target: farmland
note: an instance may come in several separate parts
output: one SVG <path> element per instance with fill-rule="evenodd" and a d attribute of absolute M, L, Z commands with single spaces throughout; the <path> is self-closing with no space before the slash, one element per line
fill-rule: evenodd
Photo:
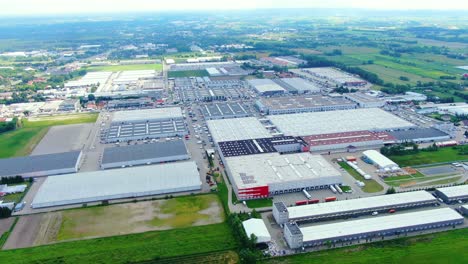
<path fill-rule="evenodd" d="M 4 158 L 28 155 L 45 135 L 51 126 L 59 125 L 63 125 L 95 122 L 97 118 L 97 114 L 78 114 L 61 116 L 63 115 L 38 118 L 32 118 L 28 120 L 24 120 L 21 128 L 17 128 L 16 130 L 0 134 L 0 158 Z"/>
<path fill-rule="evenodd" d="M 117 65 L 97 66 L 92 66 L 87 68 L 87 70 L 92 72 L 95 71 L 106 71 L 115 72 L 122 71 L 143 70 L 152 70 L 161 71 L 162 69 L 162 64 L 131 64 L 127 65 Z"/>
<path fill-rule="evenodd" d="M 401 238 L 396 240 L 381 242 L 365 245 L 361 245 L 345 248 L 304 254 L 270 260 L 263 263 L 283 264 L 306 263 L 356 263 L 357 259 L 359 263 L 425 263 L 464 263 L 468 256 L 468 252 L 466 248 L 468 244 L 468 229 L 461 229 L 440 233 L 408 238 Z"/>
<path fill-rule="evenodd" d="M 140 262 L 153 260 L 162 261 L 168 258 L 184 256 L 189 256 L 193 254 L 202 254 L 210 252 L 224 251 L 234 249 L 237 245 L 226 223 L 209 225 L 162 231 L 156 231 L 137 234 L 118 236 L 80 241 L 75 241 L 22 249 L 0 251 L 0 259 L 8 259 L 10 263 L 55 263 L 59 262 L 66 263 L 119 263 Z"/>

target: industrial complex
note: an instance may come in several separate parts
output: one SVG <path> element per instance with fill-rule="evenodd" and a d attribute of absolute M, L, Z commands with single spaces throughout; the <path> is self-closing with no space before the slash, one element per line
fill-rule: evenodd
<path fill-rule="evenodd" d="M 464 201 L 468 200 L 468 185 L 463 185 L 455 186 L 451 187 L 439 188 L 436 191 L 437 195 L 442 198 L 445 202 L 453 202 Z"/>
<path fill-rule="evenodd" d="M 209 120 L 206 122 L 213 139 L 217 143 L 227 141 L 243 140 L 261 138 L 265 138 L 272 137 L 272 135 L 258 119 L 254 117 L 247 117 L 243 118 L 227 119 Z"/>

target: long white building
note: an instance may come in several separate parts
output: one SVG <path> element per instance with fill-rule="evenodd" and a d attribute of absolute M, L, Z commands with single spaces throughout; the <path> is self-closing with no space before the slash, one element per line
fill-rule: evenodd
<path fill-rule="evenodd" d="M 383 216 L 357 220 L 340 222 L 330 224 L 316 225 L 305 227 L 300 227 L 296 224 L 291 223 L 285 224 L 284 231 L 285 240 L 291 248 L 297 248 L 323 245 L 329 242 L 335 243 L 340 242 L 346 242 L 356 240 L 366 240 L 370 238 L 378 238 L 401 234 L 411 233 L 424 230 L 448 227 L 463 224 L 465 218 L 450 208 L 435 209 L 408 213 Z"/>
<path fill-rule="evenodd" d="M 398 165 L 394 162 L 379 152 L 375 150 L 368 150 L 363 152 L 364 157 L 380 169 L 386 171 L 396 171 L 400 169 Z"/>

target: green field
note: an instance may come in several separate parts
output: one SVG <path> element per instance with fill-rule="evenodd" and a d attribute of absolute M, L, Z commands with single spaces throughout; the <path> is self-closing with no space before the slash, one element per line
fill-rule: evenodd
<path fill-rule="evenodd" d="M 383 186 L 382 186 L 377 182 L 373 179 L 369 180 L 364 179 L 359 173 L 347 164 L 344 162 L 338 162 L 339 165 L 344 169 L 354 178 L 365 183 L 365 185 L 362 189 L 364 192 L 371 193 L 379 192 L 384 190 Z"/>
<path fill-rule="evenodd" d="M 62 115 L 57 116 L 40 118 L 35 121 L 28 120 L 24 120 L 22 127 L 12 131 L 0 134 L 0 158 L 4 158 L 20 156 L 25 156 L 29 154 L 45 135 L 50 127 L 56 125 L 63 125 L 95 122 L 97 118 L 97 114 L 84 114 Z"/>
<path fill-rule="evenodd" d="M 322 263 L 320 264 L 350 263 L 389 264 L 398 263 L 407 264 L 405 263 L 417 264 L 442 263 L 459 264 L 466 263 L 468 259 L 468 229 L 463 229 L 415 237 L 404 238 L 388 241 L 380 242 L 364 245 L 359 245 L 343 248 L 304 254 L 268 260 L 263 263 L 279 264 L 283 264 Z"/>
<path fill-rule="evenodd" d="M 235 251 L 229 250 L 230 251 L 225 251 L 208 253 L 202 254 L 183 256 L 158 260 L 155 262 L 158 264 L 184 264 L 188 263 L 193 264 L 217 264 L 221 263 L 228 264 L 235 264 L 239 263 L 239 256 Z M 144 262 L 138 262 L 138 264 L 154 264 L 154 261 L 146 261 Z"/>
<path fill-rule="evenodd" d="M 168 76 L 169 78 L 188 77 L 200 77 L 209 76 L 208 72 L 205 70 L 190 70 L 186 71 L 170 71 L 168 72 Z"/>
<path fill-rule="evenodd" d="M 456 147 L 455 148 L 449 147 L 441 148 L 437 151 L 432 152 L 426 151 L 421 151 L 416 154 L 399 156 L 390 156 L 388 157 L 402 167 L 420 165 L 436 163 L 451 162 L 466 160 L 468 160 L 468 155 L 460 155 Z"/>
<path fill-rule="evenodd" d="M 250 200 L 246 201 L 247 206 L 250 208 L 256 208 L 271 207 L 273 202 L 273 200 L 269 198 L 264 198 L 266 199 L 260 199 Z"/>
<path fill-rule="evenodd" d="M 47 226 L 57 226 L 54 222 L 58 221 L 58 230 L 47 228 L 50 231 L 45 234 L 40 234 L 36 241 L 42 241 L 40 244 L 73 239 L 79 239 L 91 237 L 99 237 L 143 232 L 145 231 L 162 230 L 220 223 L 224 221 L 224 214 L 219 199 L 215 194 L 178 197 L 166 200 L 145 201 L 136 203 L 129 203 L 76 209 L 59 212 L 50 213 L 42 218 L 42 225 Z"/>
<path fill-rule="evenodd" d="M 105 238 L 60 243 L 30 248 L 0 251 L 0 260 L 8 260 L 8 263 L 105 263 L 111 264 L 163 260 L 167 258 L 212 252 L 229 250 L 237 247 L 237 243 L 231 233 L 229 226 L 226 223 L 185 228 L 163 231 L 156 231 L 130 235 L 117 236 Z"/>
<path fill-rule="evenodd" d="M 162 71 L 162 64 L 132 64 L 130 65 L 118 65 L 98 66 L 94 66 L 86 68 L 89 71 L 106 71 L 115 72 L 122 71 L 143 70 L 151 70 Z"/>

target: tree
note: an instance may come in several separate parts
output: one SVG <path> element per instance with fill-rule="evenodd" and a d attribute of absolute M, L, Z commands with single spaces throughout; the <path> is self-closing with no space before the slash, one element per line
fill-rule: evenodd
<path fill-rule="evenodd" d="M 94 94 L 88 94 L 88 101 L 95 101 L 95 99 L 96 99 Z"/>
<path fill-rule="evenodd" d="M 392 194 L 396 193 L 396 191 L 394 187 L 389 187 L 391 188 L 387 189 L 386 194 Z"/>

